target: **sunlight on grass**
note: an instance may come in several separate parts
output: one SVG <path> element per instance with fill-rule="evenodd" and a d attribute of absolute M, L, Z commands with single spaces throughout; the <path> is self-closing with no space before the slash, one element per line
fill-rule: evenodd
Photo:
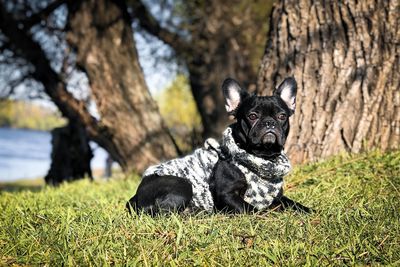
<path fill-rule="evenodd" d="M 272 212 L 247 215 L 202 214 L 190 215 L 176 215 L 154 218 L 144 215 L 129 217 L 124 209 L 125 202 L 134 194 L 138 181 L 138 177 L 91 183 L 86 180 L 63 185 L 58 188 L 43 187 L 40 191 L 1 192 L 0 203 L 2 211 L 0 219 L 0 265 L 37 265 L 107 265 L 179 265 L 264 266 L 277 264 L 294 266 L 303 265 L 400 265 L 400 223 L 399 219 L 400 155 L 399 151 L 383 154 L 377 151 L 366 154 L 337 157 L 322 162 L 297 167 L 286 180 L 286 191 L 288 196 L 317 210 L 316 214 L 306 215 L 289 212 Z"/>

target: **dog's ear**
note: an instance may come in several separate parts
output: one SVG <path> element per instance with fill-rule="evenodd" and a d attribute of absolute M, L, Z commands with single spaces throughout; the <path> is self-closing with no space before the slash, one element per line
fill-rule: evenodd
<path fill-rule="evenodd" d="M 296 105 L 296 101 L 297 85 L 296 80 L 292 77 L 288 77 L 278 86 L 274 92 L 274 95 L 278 96 L 285 102 L 292 113 L 294 113 Z"/>
<path fill-rule="evenodd" d="M 231 78 L 226 78 L 222 85 L 223 94 L 225 99 L 225 108 L 229 115 L 233 115 L 235 116 L 237 110 L 244 98 L 248 96 L 248 93 L 243 89 L 241 87 L 238 82 Z"/>

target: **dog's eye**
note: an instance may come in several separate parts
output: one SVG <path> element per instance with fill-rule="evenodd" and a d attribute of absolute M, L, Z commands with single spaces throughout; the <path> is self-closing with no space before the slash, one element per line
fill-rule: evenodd
<path fill-rule="evenodd" d="M 286 120 L 287 116 L 284 114 L 280 114 L 277 116 L 279 120 Z"/>
<path fill-rule="evenodd" d="M 258 116 L 256 113 L 250 113 L 248 116 L 249 119 L 251 120 L 255 120 L 259 117 Z"/>

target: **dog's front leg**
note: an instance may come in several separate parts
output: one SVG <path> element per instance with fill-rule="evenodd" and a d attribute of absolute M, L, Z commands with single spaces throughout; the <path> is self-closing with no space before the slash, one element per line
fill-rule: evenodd
<path fill-rule="evenodd" d="M 271 204 L 270 209 L 273 209 L 282 211 L 289 208 L 299 212 L 306 213 L 311 213 L 315 210 L 313 210 L 295 201 L 290 199 L 283 195 L 278 199 Z"/>
<path fill-rule="evenodd" d="M 237 167 L 225 161 L 220 161 L 216 164 L 213 175 L 210 182 L 210 188 L 213 195 L 214 201 L 215 206 L 217 210 L 235 213 L 242 213 L 254 211 L 255 209 L 253 206 L 244 201 L 243 195 L 247 187 L 247 183 L 243 174 Z"/>
<path fill-rule="evenodd" d="M 240 188 L 240 189 L 235 186 L 231 188 L 227 188 L 219 194 L 219 200 L 223 202 L 224 204 L 222 210 L 232 213 L 245 213 L 254 211 L 255 209 L 254 207 L 243 200 L 243 198 L 240 193 L 241 187 Z"/>

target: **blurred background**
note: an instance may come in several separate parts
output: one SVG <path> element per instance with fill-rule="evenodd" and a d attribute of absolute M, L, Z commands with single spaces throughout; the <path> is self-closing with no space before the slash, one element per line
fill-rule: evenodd
<path fill-rule="evenodd" d="M 330 1 L 214 0 L 125 0 L 0 0 L 0 182 L 39 178 L 45 177 L 46 183 L 54 185 L 84 177 L 94 178 L 111 177 L 111 170 L 140 174 L 150 164 L 188 153 L 209 137 L 219 137 L 225 127 L 232 122 L 225 113 L 220 86 L 225 78 L 233 77 L 251 92 L 268 95 L 285 76 L 294 76 L 298 82 L 297 111 L 291 122 L 292 128 L 286 149 L 294 163 L 318 160 L 339 153 L 357 153 L 370 149 L 390 150 L 399 148 L 400 140 L 399 45 L 399 3 L 395 1 L 374 1 L 352 2 Z"/>

